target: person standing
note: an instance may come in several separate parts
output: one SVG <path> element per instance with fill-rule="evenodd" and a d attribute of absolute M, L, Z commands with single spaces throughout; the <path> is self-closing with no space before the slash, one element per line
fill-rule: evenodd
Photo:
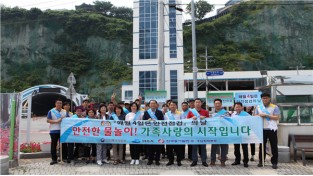
<path fill-rule="evenodd" d="M 262 93 L 261 95 L 262 103 L 256 107 L 254 115 L 263 118 L 263 141 L 264 147 L 261 143 L 259 149 L 259 162 L 258 167 L 263 167 L 262 152 L 262 146 L 264 152 L 266 151 L 266 147 L 267 139 L 269 139 L 272 153 L 271 161 L 273 169 L 277 169 L 278 159 L 278 150 L 277 129 L 278 129 L 277 122 L 280 117 L 280 111 L 278 106 L 274 104 L 271 103 L 270 93 Z M 263 158 L 265 161 L 266 154 L 264 154 L 264 158 Z"/>
<path fill-rule="evenodd" d="M 108 144 L 104 144 L 98 143 L 96 147 L 97 149 L 97 164 L 100 165 L 100 166 L 104 164 L 104 163 L 109 164 L 108 160 L 107 159 L 107 154 L 106 156 L 107 152 Z M 97 118 L 101 120 L 108 120 L 108 115 L 106 114 L 107 108 L 105 104 L 101 104 L 98 111 L 99 114 L 98 114 Z"/>
<path fill-rule="evenodd" d="M 60 124 L 62 120 L 66 116 L 65 111 L 62 111 L 62 101 L 61 99 L 57 99 L 55 102 L 55 106 L 53 109 L 49 110 L 47 117 L 47 123 L 50 123 L 50 127 L 51 147 L 51 155 L 52 161 L 50 162 L 50 166 L 51 165 L 57 164 L 57 145 L 60 138 Z"/>
<path fill-rule="evenodd" d="M 187 119 L 200 120 L 202 120 L 206 118 L 209 118 L 209 112 L 206 110 L 201 108 L 202 104 L 202 102 L 200 98 L 196 98 L 195 101 L 195 108 L 191 109 L 188 114 L 187 117 Z M 198 157 L 197 152 L 198 154 L 198 147 L 202 148 L 201 149 L 201 153 L 200 153 L 203 166 L 208 167 L 208 165 L 206 161 L 207 159 L 207 154 L 206 145 L 204 144 L 202 145 L 192 145 L 192 159 L 193 161 L 191 165 L 190 166 L 192 167 L 197 165 Z"/>
<path fill-rule="evenodd" d="M 125 161 L 123 159 L 123 144 L 113 144 L 113 156 L 114 160 L 113 164 L 116 165 L 119 163 L 124 164 L 125 164 Z M 121 120 L 125 120 L 125 114 L 122 107 L 118 105 L 114 107 L 114 113 L 111 115 L 110 120 L 114 120 L 116 121 Z"/>
<path fill-rule="evenodd" d="M 188 158 L 191 162 L 192 160 L 192 145 L 190 144 L 188 144 Z M 190 99 L 188 102 L 189 110 L 195 108 L 195 100 L 194 99 Z M 200 152 L 200 147 L 199 149 L 199 154 Z"/>
<path fill-rule="evenodd" d="M 190 108 L 189 110 L 188 103 L 186 102 L 182 102 L 181 106 L 182 108 L 182 112 L 181 110 L 182 114 L 181 112 L 182 117 L 180 118 L 184 119 L 187 119 L 187 115 L 188 115 Z M 191 162 L 192 160 L 192 154 L 191 156 L 192 149 L 190 152 L 190 158 L 189 155 L 189 150 L 188 151 L 188 158 Z M 186 144 L 185 146 L 184 144 L 183 153 L 183 157 L 185 160 L 185 152 Z M 188 147 L 188 149 L 190 148 Z M 188 146 L 190 146 L 188 145 L 187 145 Z"/>
<path fill-rule="evenodd" d="M 227 166 L 225 164 L 228 151 L 228 144 L 212 144 L 211 147 L 211 160 L 210 164 L 211 166 L 215 166 L 216 158 L 216 154 L 218 150 L 219 147 L 221 151 L 221 166 L 223 167 Z M 222 100 L 220 99 L 214 99 L 214 103 L 215 113 L 211 116 L 214 117 L 222 117 L 229 116 L 229 114 L 226 110 L 222 108 Z"/>
<path fill-rule="evenodd" d="M 107 115 L 107 117 L 109 120 L 114 112 L 114 107 L 115 107 L 113 102 L 112 101 L 108 103 L 107 110 L 107 114 L 106 112 Z M 108 147 L 107 152 L 106 156 L 107 154 L 107 159 L 110 160 L 111 158 L 111 152 L 110 154 L 111 148 L 109 148 Z"/>
<path fill-rule="evenodd" d="M 163 160 L 165 158 L 167 154 L 166 145 L 160 145 L 161 147 L 161 154 Z M 165 115 L 169 110 L 169 105 L 166 103 L 162 105 L 162 110 L 161 110 L 163 114 L 164 118 L 165 116 Z M 168 100 L 166 102 L 170 101 L 172 100 Z"/>
<path fill-rule="evenodd" d="M 250 116 L 250 114 L 244 111 L 243 112 L 243 107 L 241 102 L 237 102 L 234 104 L 234 108 L 235 112 L 231 115 L 231 117 L 244 116 Z M 240 144 L 234 144 L 234 148 L 235 162 L 230 165 L 239 165 L 240 163 L 241 157 L 240 148 Z M 248 167 L 249 158 L 248 155 L 248 144 L 241 144 L 241 145 L 243 152 L 244 157 L 243 161 L 244 163 L 244 167 Z"/>
<path fill-rule="evenodd" d="M 251 155 L 250 161 L 255 161 L 254 157 L 255 155 L 255 143 L 250 143 Z M 246 107 L 246 112 L 250 114 L 251 115 L 253 115 L 254 107 L 254 106 L 250 106 Z"/>
<path fill-rule="evenodd" d="M 131 112 L 126 115 L 125 121 L 129 121 L 132 122 L 137 120 L 141 120 L 143 115 L 139 110 L 139 107 L 137 103 L 135 102 L 134 102 L 130 104 L 130 108 Z M 130 164 L 133 165 L 133 164 L 138 165 L 139 165 L 139 160 L 141 148 L 141 145 L 137 144 L 130 144 L 130 148 L 131 160 Z"/>
<path fill-rule="evenodd" d="M 72 160 L 74 163 L 74 157 L 73 153 L 74 149 L 74 143 L 62 143 L 62 159 L 63 161 L 67 161 L 67 163 L 71 163 Z M 67 118 L 68 118 L 72 117 L 74 113 L 70 112 L 71 105 L 70 107 L 70 102 L 65 102 L 63 103 L 63 107 L 62 112 L 63 110 L 66 115 L 64 116 Z M 73 166 L 73 163 L 72 164 Z"/>
<path fill-rule="evenodd" d="M 71 117 L 74 118 L 86 118 L 83 115 L 83 114 L 85 110 L 83 106 L 77 106 L 75 109 L 75 114 Z M 76 161 L 79 157 L 79 152 L 80 148 L 84 148 L 83 144 L 81 143 L 75 143 L 74 157 L 74 161 L 75 159 Z M 71 165 L 73 165 L 76 163 L 74 162 L 75 161 L 71 162 Z M 69 152 L 71 152 L 70 150 Z"/>
<path fill-rule="evenodd" d="M 150 109 L 146 110 L 144 113 L 143 120 L 148 120 L 153 121 L 160 120 L 164 120 L 164 117 L 162 111 L 158 110 L 157 107 L 157 101 L 155 100 L 151 100 L 150 99 L 149 104 Z M 153 164 L 153 160 L 155 160 L 155 164 L 158 165 L 160 165 L 160 158 L 161 146 L 159 145 L 146 145 L 148 152 L 148 160 L 147 165 L 149 165 Z"/>
<path fill-rule="evenodd" d="M 167 149 L 167 155 L 169 160 L 166 166 L 170 166 L 170 165 L 174 164 L 174 149 L 177 156 L 177 166 L 181 166 L 182 165 L 181 162 L 184 156 L 183 150 L 185 146 L 186 145 L 166 145 Z M 166 111 L 164 120 L 182 120 L 183 116 L 177 112 L 177 105 L 175 102 L 171 101 L 170 104 L 169 109 L 170 107 L 170 111 L 167 112 Z"/>
<path fill-rule="evenodd" d="M 96 146 L 97 145 L 93 143 L 91 144 L 84 144 L 85 146 L 84 151 L 84 155 L 87 159 L 86 164 L 87 164 L 91 163 L 89 162 L 96 163 L 97 150 Z M 87 110 L 87 114 L 86 118 L 89 119 L 97 119 L 96 112 L 96 110 L 92 108 L 91 108 Z M 90 154 L 90 150 L 91 148 L 91 152 Z"/>

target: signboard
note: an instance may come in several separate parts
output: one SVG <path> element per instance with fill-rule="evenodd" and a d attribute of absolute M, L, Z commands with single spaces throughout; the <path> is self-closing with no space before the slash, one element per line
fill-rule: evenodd
<path fill-rule="evenodd" d="M 244 105 L 242 106 L 252 106 L 259 105 L 261 102 L 261 92 L 235 92 L 235 102 L 240 102 Z"/>
<path fill-rule="evenodd" d="M 61 142 L 72 143 L 96 143 L 125 144 L 223 144 L 246 143 L 263 143 L 263 127 L 262 118 L 254 116 L 237 116 L 239 117 L 224 118 L 220 117 L 212 118 L 207 118 L 204 120 L 189 120 L 191 119 L 167 121 L 163 120 L 159 121 L 150 121 L 146 120 L 142 121 L 121 121 L 92 119 L 76 118 L 66 118 L 62 120 L 61 127 Z"/>
<path fill-rule="evenodd" d="M 167 96 L 167 91 L 163 90 L 165 91 L 147 91 L 147 89 L 144 93 L 145 98 L 145 102 L 149 102 L 151 100 L 155 100 L 159 103 L 160 102 L 166 102 Z"/>
<path fill-rule="evenodd" d="M 210 107 L 214 107 L 214 99 L 221 99 L 222 101 L 222 106 L 225 107 L 229 106 L 233 106 L 234 102 L 233 96 L 233 92 L 228 92 L 230 93 L 209 93 L 207 94 L 208 102 L 208 106 Z"/>
<path fill-rule="evenodd" d="M 211 70 L 206 72 L 206 76 L 220 76 L 224 74 L 224 71 L 222 69 L 219 69 L 215 70 Z"/>

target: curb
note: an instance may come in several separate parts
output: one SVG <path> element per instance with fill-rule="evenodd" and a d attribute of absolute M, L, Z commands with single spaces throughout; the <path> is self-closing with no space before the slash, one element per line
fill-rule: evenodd
<path fill-rule="evenodd" d="M 42 158 L 47 158 L 51 157 L 51 153 L 49 152 L 44 152 L 28 153 L 22 153 L 21 151 L 20 155 L 20 159 L 27 159 Z"/>

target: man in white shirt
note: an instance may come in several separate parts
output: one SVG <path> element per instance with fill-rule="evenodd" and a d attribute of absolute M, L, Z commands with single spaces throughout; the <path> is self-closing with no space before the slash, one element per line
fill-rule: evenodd
<path fill-rule="evenodd" d="M 266 145 L 267 139 L 269 139 L 271 147 L 272 155 L 271 159 L 272 167 L 273 169 L 277 169 L 278 157 L 278 151 L 277 126 L 277 121 L 279 120 L 280 116 L 280 111 L 277 105 L 272 104 L 271 101 L 270 94 L 268 93 L 262 93 L 261 95 L 262 103 L 256 107 L 256 109 L 254 113 L 255 116 L 259 116 L 264 119 L 263 120 L 263 125 L 264 123 L 263 130 L 263 142 L 264 146 L 263 147 L 261 143 L 259 149 L 259 162 L 258 167 L 262 167 L 263 166 L 262 155 L 262 146 L 265 152 L 266 150 Z M 266 154 L 264 154 L 264 158 L 263 158 L 265 161 Z"/>

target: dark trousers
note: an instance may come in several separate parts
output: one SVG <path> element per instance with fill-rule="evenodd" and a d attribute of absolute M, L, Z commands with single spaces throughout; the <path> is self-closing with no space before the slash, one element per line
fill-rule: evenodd
<path fill-rule="evenodd" d="M 53 161 L 57 161 L 57 145 L 60 138 L 60 133 L 50 133 L 51 141 L 51 157 Z"/>
<path fill-rule="evenodd" d="M 68 153 L 68 148 L 67 143 L 62 143 L 62 160 L 65 161 L 66 161 L 68 156 L 67 157 Z"/>
<path fill-rule="evenodd" d="M 123 144 L 123 160 L 125 160 L 126 154 L 126 144 Z"/>
<path fill-rule="evenodd" d="M 192 160 L 192 145 L 188 145 L 188 159 Z"/>
<path fill-rule="evenodd" d="M 65 157 L 62 158 L 69 160 L 73 160 L 74 158 L 74 143 L 65 143 L 67 146 L 67 157 L 63 158 Z M 62 147 L 62 152 L 63 150 L 63 145 Z"/>
<path fill-rule="evenodd" d="M 147 150 L 148 154 L 148 159 L 149 161 L 153 161 L 155 158 L 155 161 L 160 161 L 161 146 L 159 145 L 146 145 Z"/>
<path fill-rule="evenodd" d="M 173 162 L 174 160 L 174 150 L 177 156 L 177 162 L 183 161 L 182 160 L 184 156 L 183 154 L 183 150 L 185 146 L 186 145 L 166 145 L 167 155 L 168 159 Z"/>
<path fill-rule="evenodd" d="M 270 130 L 263 130 L 263 142 L 264 146 L 263 147 L 261 143 L 259 149 L 259 162 L 262 162 L 262 146 L 264 150 L 264 161 L 266 157 L 266 144 L 268 138 L 271 146 L 271 150 L 272 154 L 271 161 L 272 164 L 277 164 L 278 162 L 278 150 L 277 129 L 276 131 Z"/>
<path fill-rule="evenodd" d="M 250 144 L 251 151 L 251 155 L 254 156 L 255 154 L 255 144 Z"/>
<path fill-rule="evenodd" d="M 93 156 L 91 157 L 96 157 L 97 152 L 96 145 L 97 144 L 91 144 L 91 147 L 87 146 L 85 146 L 84 151 L 84 157 L 88 157 Z M 91 149 L 91 153 L 90 151 Z"/>
<path fill-rule="evenodd" d="M 234 144 L 234 149 L 235 161 L 238 163 L 240 163 L 241 159 L 240 146 L 240 144 Z M 243 152 L 244 157 L 243 161 L 244 163 L 248 163 L 249 160 L 248 155 L 248 144 L 241 144 Z"/>
<path fill-rule="evenodd" d="M 202 145 L 193 145 L 192 150 L 192 158 L 193 162 L 197 162 L 198 160 L 198 151 L 199 147 L 201 148 L 200 157 L 201 155 L 201 160 L 202 162 L 206 162 L 207 156 L 206 145 L 204 144 L 200 144 Z"/>
<path fill-rule="evenodd" d="M 140 154 L 140 150 L 142 146 L 141 145 L 131 144 L 130 145 L 130 151 L 131 159 L 135 160 L 139 160 Z"/>
<path fill-rule="evenodd" d="M 75 143 L 74 157 L 74 158 L 78 159 L 76 158 L 79 158 L 79 149 L 83 147 L 84 146 L 80 143 Z"/>
<path fill-rule="evenodd" d="M 185 157 L 185 149 L 186 145 L 184 143 L 182 150 L 183 156 L 183 160 Z"/>

